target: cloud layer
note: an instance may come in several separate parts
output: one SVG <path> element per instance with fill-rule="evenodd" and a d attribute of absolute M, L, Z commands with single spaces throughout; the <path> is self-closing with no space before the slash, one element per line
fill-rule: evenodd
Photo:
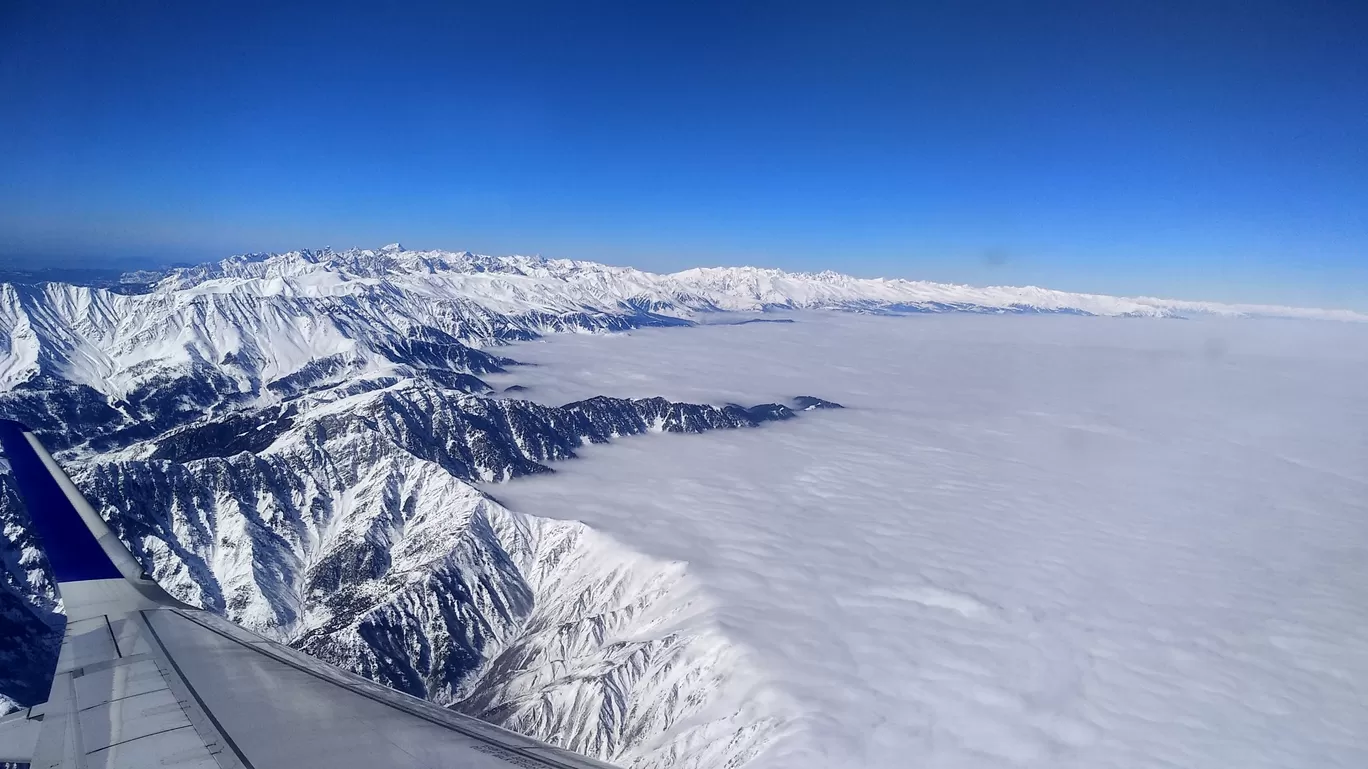
<path fill-rule="evenodd" d="M 496 489 L 500 500 L 522 513 L 578 519 L 654 557 L 685 561 L 715 603 L 712 620 L 752 655 L 760 682 L 751 703 L 768 703 L 790 728 L 752 767 L 962 767 L 1359 766 L 1368 760 L 1368 710 L 1360 694 L 1368 681 L 1368 616 L 1360 591 L 1368 581 L 1368 519 L 1365 515 L 1368 333 L 1363 327 L 1272 321 L 1157 321 L 1056 317 L 882 318 L 798 315 L 799 323 L 640 331 L 609 337 L 567 337 L 517 346 L 516 358 L 548 365 L 499 376 L 531 387 L 524 395 L 558 403 L 593 393 L 752 403 L 812 392 L 849 406 L 756 432 L 627 439 L 560 466 L 556 476 L 516 481 Z"/>

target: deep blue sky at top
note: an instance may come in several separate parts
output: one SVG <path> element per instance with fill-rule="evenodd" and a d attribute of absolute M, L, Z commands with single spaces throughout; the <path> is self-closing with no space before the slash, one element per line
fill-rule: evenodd
<path fill-rule="evenodd" d="M 358 4 L 52 3 L 0 0 L 0 259 L 99 264 L 215 258 L 234 252 L 386 244 L 596 259 L 656 270 L 734 263 L 983 283 L 1032 283 L 1077 290 L 1368 307 L 1368 3 L 1243 1 L 844 3 L 374 3 Z"/>

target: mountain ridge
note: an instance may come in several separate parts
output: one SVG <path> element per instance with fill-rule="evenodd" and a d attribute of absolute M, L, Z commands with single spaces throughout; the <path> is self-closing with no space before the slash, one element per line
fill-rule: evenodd
<path fill-rule="evenodd" d="M 841 309 L 903 311 L 1035 309 L 1045 311 L 1074 310 L 1090 314 L 1160 316 L 1197 313 L 1368 321 L 1368 314 L 1347 310 L 1246 303 L 1228 303 L 1061 291 L 1035 286 L 978 286 L 892 278 L 860 278 L 829 270 L 805 273 L 750 266 L 698 267 L 665 274 L 583 260 L 549 259 L 538 256 L 487 256 L 465 251 L 424 250 L 412 251 L 395 244 L 381 249 L 313 250 L 237 255 L 218 262 L 167 271 L 156 287 L 181 289 L 220 278 L 299 278 L 321 269 L 362 278 L 396 274 L 491 273 L 572 283 L 597 281 L 606 289 L 611 282 L 618 302 L 678 300 L 686 311 L 790 309 Z M 824 286 L 842 291 L 819 290 Z"/>

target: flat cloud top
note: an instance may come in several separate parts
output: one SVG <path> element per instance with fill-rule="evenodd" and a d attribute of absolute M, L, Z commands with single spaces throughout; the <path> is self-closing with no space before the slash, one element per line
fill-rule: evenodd
<path fill-rule="evenodd" d="M 493 377 L 531 386 L 526 395 L 556 403 L 594 393 L 751 402 L 811 393 L 848 406 L 753 432 L 630 438 L 558 466 L 559 474 L 500 485 L 499 499 L 523 513 L 579 519 L 651 555 L 686 561 L 716 602 L 715 618 L 729 636 L 750 649 L 771 691 L 754 694 L 793 716 L 792 730 L 750 766 L 758 768 L 954 766 L 961 767 L 1359 766 L 1368 760 L 1368 709 L 1360 693 L 1368 686 L 1367 519 L 1368 401 L 1368 328 L 1276 321 L 1169 322 L 1055 317 L 874 318 L 799 314 L 795 323 L 642 331 L 610 337 L 571 336 L 517 346 L 513 357 L 547 365 Z"/>

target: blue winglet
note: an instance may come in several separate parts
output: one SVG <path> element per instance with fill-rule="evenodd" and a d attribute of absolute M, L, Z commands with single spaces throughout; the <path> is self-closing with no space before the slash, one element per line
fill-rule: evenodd
<path fill-rule="evenodd" d="M 0 446 L 9 462 L 15 480 L 58 583 L 121 578 L 122 574 L 110 559 L 24 434 L 29 429 L 17 421 L 0 420 Z"/>

